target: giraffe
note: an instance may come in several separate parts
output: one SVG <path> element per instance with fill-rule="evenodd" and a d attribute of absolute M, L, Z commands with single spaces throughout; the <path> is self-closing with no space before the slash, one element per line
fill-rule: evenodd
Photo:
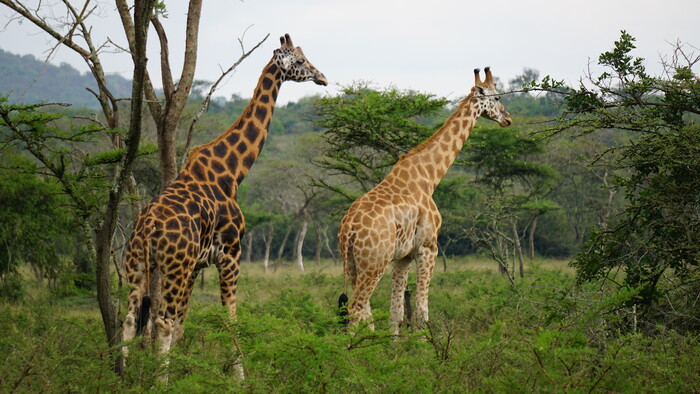
<path fill-rule="evenodd" d="M 374 188 L 353 203 L 340 223 L 338 234 L 339 248 L 343 259 L 346 282 L 349 276 L 353 292 L 347 311 L 350 325 L 354 325 L 361 321 L 368 321 L 372 330 L 370 297 L 389 263 L 393 261 L 390 325 L 394 335 L 398 335 L 404 312 L 404 293 L 411 261 L 416 259 L 417 271 L 416 317 L 424 322 L 428 322 L 428 290 L 438 251 L 437 240 L 442 218 L 432 197 L 434 191 L 456 158 L 479 117 L 483 116 L 499 123 L 501 127 L 508 127 L 513 121 L 501 102 L 490 69 L 485 67 L 485 80 L 481 82 L 480 69 L 474 69 L 475 85 L 440 129 L 428 139 L 400 158 L 386 177 Z M 341 300 L 348 298 L 343 294 Z"/>
<path fill-rule="evenodd" d="M 262 71 L 252 99 L 239 118 L 222 134 L 209 143 L 195 148 L 189 153 L 187 161 L 174 182 L 146 206 L 137 220 L 128 247 L 125 263 L 126 279 L 131 288 L 128 297 L 128 310 L 123 324 L 122 339 L 128 342 L 145 328 L 149 331 L 155 326 L 155 336 L 161 353 L 167 353 L 184 332 L 183 324 L 195 278 L 201 269 L 213 263 L 218 268 L 221 300 L 233 318 L 236 311 L 236 290 L 239 273 L 240 239 L 243 233 L 245 222 L 236 198 L 238 187 L 260 153 L 265 141 L 279 90 L 284 81 L 312 81 L 320 85 L 328 85 L 327 78 L 307 60 L 300 47 L 294 47 L 290 35 L 286 34 L 280 38 L 281 47 L 274 50 L 272 58 Z M 154 305 L 149 318 L 151 295 Z M 122 350 L 128 354 L 126 347 Z"/>

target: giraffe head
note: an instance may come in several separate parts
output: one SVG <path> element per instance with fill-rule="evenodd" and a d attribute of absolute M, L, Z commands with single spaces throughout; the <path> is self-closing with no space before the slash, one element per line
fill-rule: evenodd
<path fill-rule="evenodd" d="M 317 84 L 326 86 L 328 82 L 327 78 L 307 60 L 301 48 L 293 45 L 291 38 L 288 33 L 280 37 L 281 47 L 274 51 L 274 57 L 282 72 L 282 80 L 287 82 L 287 80 L 296 82 L 313 81 Z"/>
<path fill-rule="evenodd" d="M 485 67 L 485 80 L 481 81 L 479 68 L 474 70 L 475 78 L 475 86 L 472 90 L 473 97 L 477 104 L 477 111 L 480 111 L 481 115 L 494 121 L 498 122 L 501 127 L 506 127 L 512 124 L 512 120 L 510 115 L 500 101 L 500 96 L 498 92 L 489 67 Z"/>

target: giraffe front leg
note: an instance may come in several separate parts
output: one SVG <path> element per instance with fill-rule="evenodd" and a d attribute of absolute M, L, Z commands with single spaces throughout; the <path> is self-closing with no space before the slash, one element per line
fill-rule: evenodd
<path fill-rule="evenodd" d="M 428 322 L 429 316 L 428 299 L 429 287 L 437 256 L 438 249 L 436 243 L 419 247 L 416 260 L 417 260 L 417 281 L 416 304 L 416 315 L 418 320 L 424 322 Z"/>
<path fill-rule="evenodd" d="M 160 381 L 166 385 L 168 381 L 169 371 L 169 356 L 168 354 L 172 346 L 173 333 L 174 327 L 174 320 L 172 316 L 165 315 L 160 311 L 155 321 L 156 342 L 158 346 L 159 353 L 162 359 L 161 364 L 161 368 Z"/>
<path fill-rule="evenodd" d="M 232 319 L 235 319 L 237 295 L 237 284 L 239 273 L 239 266 L 237 258 L 229 255 L 222 257 L 218 266 L 220 287 L 220 293 L 222 304 L 228 308 L 229 314 Z"/>
<path fill-rule="evenodd" d="M 398 335 L 400 327 L 403 321 L 404 311 L 404 292 L 406 288 L 408 275 L 410 269 L 411 257 L 408 257 L 394 262 L 394 266 L 392 276 L 392 289 L 390 315 L 390 322 L 393 335 Z"/>

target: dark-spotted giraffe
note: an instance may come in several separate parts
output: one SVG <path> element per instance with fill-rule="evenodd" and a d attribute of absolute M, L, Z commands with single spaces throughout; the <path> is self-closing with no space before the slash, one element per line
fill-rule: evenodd
<path fill-rule="evenodd" d="M 475 86 L 441 128 L 427 140 L 399 159 L 386 178 L 373 189 L 354 202 L 341 222 L 338 233 L 339 247 L 344 263 L 346 277 L 350 278 L 353 292 L 348 309 L 351 326 L 362 320 L 371 320 L 370 298 L 388 263 L 393 262 L 393 268 L 390 322 L 394 334 L 398 334 L 403 317 L 404 295 L 411 261 L 415 259 L 417 264 L 416 316 L 423 321 L 428 321 L 428 290 L 438 251 L 437 238 L 441 223 L 441 216 L 432 196 L 435 189 L 456 158 L 480 115 L 493 120 L 505 127 L 512 123 L 511 117 L 500 102 L 490 69 L 485 69 L 485 81 L 481 81 L 478 68 L 475 72 Z"/>
<path fill-rule="evenodd" d="M 126 278 L 131 287 L 128 299 L 128 310 L 123 326 L 123 340 L 127 341 L 133 338 L 142 327 L 154 319 L 157 342 L 161 352 L 167 352 L 181 336 L 194 281 L 199 271 L 213 262 L 218 269 L 222 304 L 228 307 L 231 317 L 236 313 L 236 289 L 239 272 L 240 242 L 245 222 L 236 198 L 238 187 L 259 155 L 265 141 L 279 89 L 284 81 L 310 81 L 327 86 L 328 80 L 305 57 L 300 47 L 294 47 L 288 34 L 280 38 L 281 48 L 275 49 L 272 59 L 264 68 L 250 102 L 242 114 L 228 130 L 209 143 L 191 150 L 185 165 L 174 182 L 161 194 L 155 197 L 145 208 L 138 219 L 128 246 L 125 264 Z M 147 305 L 151 294 L 155 306 L 151 319 L 139 315 L 147 316 Z M 160 280 L 149 280 L 151 276 Z"/>

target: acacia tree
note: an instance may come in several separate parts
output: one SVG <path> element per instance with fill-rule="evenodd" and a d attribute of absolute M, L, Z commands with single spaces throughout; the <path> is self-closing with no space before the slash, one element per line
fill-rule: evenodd
<path fill-rule="evenodd" d="M 359 188 L 362 193 L 367 192 L 382 180 L 401 155 L 405 153 L 433 134 L 434 128 L 428 124 L 447 105 L 447 100 L 428 94 L 411 91 L 403 91 L 393 88 L 378 90 L 371 89 L 366 83 L 356 82 L 351 85 L 343 88 L 340 96 L 317 98 L 314 105 L 316 118 L 311 119 L 317 127 L 326 129 L 324 136 L 325 144 L 323 156 L 313 161 L 315 165 L 325 170 L 326 174 L 335 177 L 330 184 L 328 179 L 317 179 L 317 184 L 345 196 L 350 202 L 357 197 L 355 190 Z"/>
<path fill-rule="evenodd" d="M 595 76 L 589 73 L 579 87 L 569 87 L 547 76 L 541 83 L 533 83 L 529 87 L 562 94 L 567 109 L 550 131 L 555 134 L 570 130 L 586 133 L 597 133 L 604 129 L 626 134 L 628 142 L 614 149 L 612 182 L 626 198 L 624 209 L 605 226 L 598 229 L 574 261 L 579 281 L 603 280 L 620 288 L 632 288 L 626 304 L 641 318 L 633 321 L 650 323 L 645 326 L 653 330 L 657 321 L 689 327 L 700 327 L 695 299 L 698 293 L 700 253 L 700 128 L 696 123 L 700 112 L 700 78 L 694 70 L 700 60 L 700 56 L 678 41 L 674 46 L 672 56 L 662 59 L 663 75 L 651 76 L 646 72 L 644 59 L 632 56 L 635 38 L 623 31 L 611 50 L 601 54 L 597 62 L 605 71 Z M 621 279 L 617 274 L 621 270 L 624 274 Z"/>
<path fill-rule="evenodd" d="M 536 156 L 544 152 L 542 141 L 517 129 L 512 128 L 504 129 L 482 128 L 473 134 L 467 144 L 465 164 L 476 171 L 476 184 L 480 186 L 484 195 L 475 211 L 474 221 L 478 224 L 469 230 L 471 240 L 485 248 L 499 264 L 499 271 L 507 275 L 514 284 L 516 261 L 520 276 L 524 275 L 523 249 L 521 244 L 522 232 L 518 223 L 525 222 L 532 232 L 538 217 L 549 210 L 557 209 L 557 205 L 547 198 L 552 186 L 552 180 L 558 176 L 551 167 L 537 162 Z M 530 248 L 534 249 L 534 241 Z"/>

